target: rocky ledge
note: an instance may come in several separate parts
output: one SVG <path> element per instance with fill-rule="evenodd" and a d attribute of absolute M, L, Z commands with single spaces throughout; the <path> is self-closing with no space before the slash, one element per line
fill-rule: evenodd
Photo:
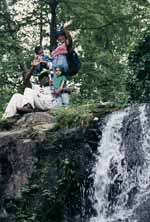
<path fill-rule="evenodd" d="M 1 198 L 15 198 L 16 196 L 20 196 L 20 190 L 23 184 L 27 183 L 28 179 L 32 174 L 34 166 L 34 164 L 37 160 L 33 156 L 34 150 L 37 144 L 42 142 L 45 138 L 46 134 L 46 131 L 52 129 L 55 124 L 55 119 L 50 114 L 46 113 L 40 113 L 39 112 L 35 113 L 25 114 L 22 118 L 18 119 L 13 119 L 9 121 L 1 126 L 0 137 L 0 161 L 1 187 L 0 192 Z"/>
<path fill-rule="evenodd" d="M 26 114 L 19 119 L 17 118 L 0 124 L 0 221 L 9 222 L 55 222 L 72 221 L 76 222 L 87 221 L 91 214 L 95 214 L 90 198 L 92 194 L 93 190 L 91 189 L 93 181 L 91 177 L 92 170 L 95 159 L 94 153 L 97 151 L 97 146 L 101 135 L 100 128 L 100 124 L 97 118 L 89 123 L 88 125 L 61 129 L 56 127 L 56 120 L 53 115 L 46 112 L 39 113 Z"/>

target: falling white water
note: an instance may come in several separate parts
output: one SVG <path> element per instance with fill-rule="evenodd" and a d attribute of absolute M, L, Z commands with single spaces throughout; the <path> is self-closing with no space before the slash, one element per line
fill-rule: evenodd
<path fill-rule="evenodd" d="M 150 196 L 150 116 L 146 109 L 146 106 L 140 106 L 139 109 L 134 109 L 130 110 L 130 117 L 129 114 L 129 110 L 114 113 L 110 115 L 102 134 L 102 138 L 99 145 L 98 149 L 99 153 L 94 171 L 95 175 L 94 179 L 95 195 L 96 202 L 94 206 L 97 212 L 97 216 L 90 219 L 90 222 L 126 222 L 124 221 L 133 222 L 141 222 L 140 212 L 138 215 L 139 210 L 143 204 L 142 203 L 147 200 Z M 132 148 L 132 141 L 137 149 L 138 148 L 141 156 L 141 160 L 144 160 L 142 164 L 138 164 L 128 170 L 125 159 L 125 150 Z M 121 182 L 117 188 L 121 191 L 111 198 L 116 198 L 115 202 L 111 202 L 108 197 L 109 189 L 111 185 L 116 185 L 115 179 L 121 177 Z M 122 141 L 122 131 L 129 133 L 134 131 L 133 140 L 130 136 L 129 141 L 125 137 L 126 143 Z M 128 117 L 129 124 L 127 124 L 127 129 L 123 129 L 123 121 L 126 116 Z M 110 176 L 110 169 L 111 164 L 117 168 L 113 176 Z M 131 154 L 134 158 L 134 146 Z M 127 142 L 131 147 L 124 147 Z M 140 126 L 137 124 L 134 125 L 134 121 L 140 123 Z M 133 197 L 131 202 L 130 199 L 133 190 Z M 139 137 L 134 136 L 138 132 Z M 141 129 L 136 129 L 133 127 L 138 127 Z M 149 207 L 147 211 L 149 213 Z M 148 222 L 149 220 L 143 220 Z M 122 162 L 124 163 L 122 166 Z M 136 161 L 136 155 L 135 158 Z"/>
<path fill-rule="evenodd" d="M 121 161 L 117 161 L 123 159 L 123 157 L 120 151 L 121 142 L 121 133 L 122 123 L 123 119 L 126 114 L 125 110 L 124 112 L 117 112 L 110 116 L 110 117 L 103 131 L 101 142 L 98 149 L 99 151 L 99 155 L 100 155 L 95 168 L 96 173 L 94 182 L 95 190 L 95 195 L 97 202 L 96 206 L 95 207 L 97 211 L 98 215 L 96 218 L 91 218 L 90 222 L 107 222 L 105 208 L 106 210 L 108 206 L 108 204 L 105 197 L 106 193 L 107 185 L 111 183 L 110 179 L 108 175 L 108 170 L 111 162 L 116 160 L 119 164 Z"/>
<path fill-rule="evenodd" d="M 140 118 L 142 130 L 143 138 L 142 146 L 144 155 L 145 155 L 145 159 L 143 168 L 138 172 L 138 181 L 141 191 L 143 190 L 144 191 L 148 188 L 149 190 L 150 180 L 150 119 L 148 119 L 146 111 L 145 112 L 146 106 L 144 105 L 139 108 L 140 112 Z"/>

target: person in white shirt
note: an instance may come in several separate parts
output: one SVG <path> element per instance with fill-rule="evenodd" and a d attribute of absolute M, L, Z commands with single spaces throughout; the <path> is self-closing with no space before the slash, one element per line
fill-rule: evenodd
<path fill-rule="evenodd" d="M 24 81 L 25 79 L 26 84 L 31 86 L 31 88 L 27 87 L 25 89 L 23 95 L 19 93 L 15 93 L 10 100 L 3 115 L 3 119 L 15 116 L 17 114 L 23 114 L 32 112 L 36 110 L 46 111 L 52 108 L 56 105 L 55 100 L 51 92 L 51 81 L 49 75 L 49 70 L 42 70 L 42 71 L 39 75 L 39 84 L 33 84 L 31 81 L 31 77 L 39 61 L 36 61 L 36 58 L 33 62 L 33 63 L 32 67 L 26 75 Z"/>

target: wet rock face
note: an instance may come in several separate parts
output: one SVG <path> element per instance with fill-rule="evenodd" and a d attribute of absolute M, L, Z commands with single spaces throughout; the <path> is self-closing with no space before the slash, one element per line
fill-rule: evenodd
<path fill-rule="evenodd" d="M 148 195 L 147 196 L 145 200 L 143 200 L 142 204 L 139 205 L 136 209 L 134 213 L 135 213 L 136 217 L 136 221 L 139 222 L 149 222 L 150 220 L 150 209 L 149 211 L 150 207 L 150 194 Z"/>
<path fill-rule="evenodd" d="M 127 164 L 127 167 L 129 171 L 133 169 L 135 167 L 142 166 L 144 163 L 144 154 L 142 148 L 142 129 L 140 121 L 140 116 L 139 118 L 140 113 L 138 107 L 132 107 L 128 115 L 124 118 L 122 130 L 122 136 L 125 149 L 125 160 Z"/>
<path fill-rule="evenodd" d="M 130 184 L 128 190 L 126 194 L 127 195 L 127 199 L 125 200 L 125 204 L 127 208 L 132 208 L 132 207 L 135 203 L 135 198 L 139 188 L 138 183 L 134 182 L 137 180 L 137 168 L 142 168 L 144 164 L 145 159 L 145 155 L 142 147 L 143 139 L 143 135 L 140 117 L 140 113 L 139 108 L 138 106 L 135 106 L 130 109 L 128 113 L 124 118 L 122 125 L 121 132 L 122 141 L 120 145 L 120 152 L 124 153 L 124 158 L 121 160 L 119 160 L 115 162 L 110 163 L 110 176 L 113 181 L 113 183 L 108 186 L 108 200 L 110 204 L 111 213 L 113 213 L 115 206 L 115 205 L 118 201 L 119 196 L 123 192 L 126 186 L 125 184 L 126 184 L 125 178 L 130 181 L 127 182 L 133 184 L 130 188 Z M 119 161 L 121 161 L 120 166 L 122 170 L 118 170 Z"/>

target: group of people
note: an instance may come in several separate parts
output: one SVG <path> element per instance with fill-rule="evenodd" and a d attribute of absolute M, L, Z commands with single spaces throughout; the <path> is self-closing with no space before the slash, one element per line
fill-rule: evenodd
<path fill-rule="evenodd" d="M 13 117 L 17 114 L 23 114 L 35 111 L 36 110 L 46 111 L 54 107 L 59 106 L 65 106 L 69 105 L 69 97 L 70 91 L 67 86 L 67 75 L 69 75 L 68 70 L 69 70 L 67 60 L 67 55 L 72 48 L 72 39 L 70 34 L 65 28 L 56 32 L 56 37 L 58 44 L 56 48 L 52 51 L 51 56 L 45 55 L 43 48 L 39 46 L 35 47 L 35 57 L 33 61 L 32 67 L 30 69 L 26 74 L 24 80 L 27 87 L 25 89 L 23 94 L 15 93 L 10 100 L 8 104 L 4 113 L 3 118 Z"/>

